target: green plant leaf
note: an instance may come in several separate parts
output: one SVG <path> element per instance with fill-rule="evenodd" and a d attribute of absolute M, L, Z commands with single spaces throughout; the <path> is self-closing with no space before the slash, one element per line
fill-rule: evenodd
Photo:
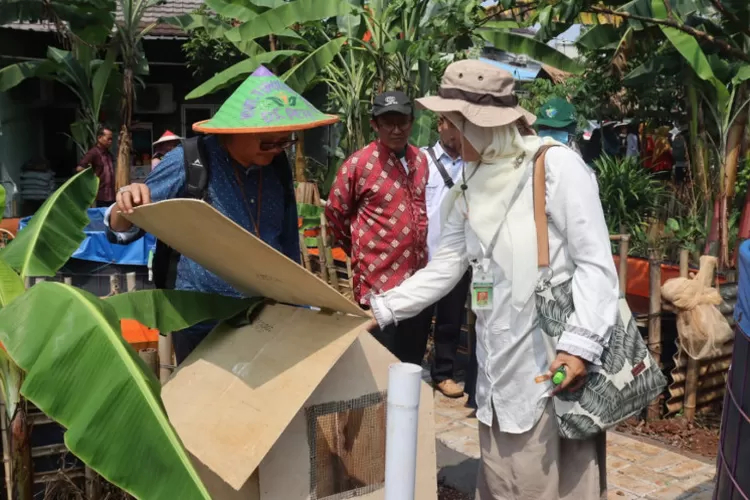
<path fill-rule="evenodd" d="M 291 26 L 345 15 L 352 13 L 356 8 L 346 0 L 329 0 L 322 2 L 318 0 L 294 0 L 264 12 L 253 19 L 233 29 L 227 35 L 230 40 L 236 39 L 256 39 L 284 31 Z"/>
<path fill-rule="evenodd" d="M 491 30 L 480 30 L 478 34 L 484 39 L 490 43 L 497 49 L 517 54 L 523 54 L 542 63 L 569 73 L 578 74 L 582 72 L 583 68 L 581 64 L 542 42 L 523 35 L 503 31 Z"/>
<path fill-rule="evenodd" d="M 245 22 L 257 17 L 258 13 L 257 9 L 253 9 L 246 5 L 239 3 L 223 0 L 205 0 L 205 4 L 216 13 L 226 18 L 233 19 L 243 22 Z"/>
<path fill-rule="evenodd" d="M 676 219 L 672 218 L 668 218 L 665 224 L 666 228 L 673 233 L 677 233 L 680 229 L 680 225 L 678 221 Z"/>
<path fill-rule="evenodd" d="M 10 65 L 0 69 L 0 92 L 5 92 L 15 87 L 28 78 L 39 77 L 50 74 L 54 71 L 55 66 L 53 62 L 46 60 L 40 61 L 28 61 Z"/>
<path fill-rule="evenodd" d="M 207 95 L 235 82 L 256 70 L 260 65 L 272 63 L 281 58 L 285 59 L 289 57 L 303 54 L 303 52 L 295 50 L 280 50 L 278 51 L 262 53 L 237 63 L 211 78 L 190 92 L 185 99 L 195 99 Z"/>
<path fill-rule="evenodd" d="M 660 25 L 659 27 L 662 32 L 669 41 L 687 62 L 690 67 L 694 70 L 698 77 L 710 83 L 715 88 L 719 104 L 718 109 L 724 109 L 729 99 L 729 93 L 725 85 L 716 77 L 706 56 L 696 39 L 689 34 L 671 27 Z M 664 2 L 666 0 L 651 0 L 651 7 L 654 17 L 661 19 L 666 19 L 670 17 Z"/>
<path fill-rule="evenodd" d="M 137 498 L 148 499 L 176 498 L 190 500 L 211 498 L 203 485 L 177 435 L 168 420 L 159 396 L 160 383 L 121 335 L 120 322 L 113 308 L 104 301 L 82 290 L 54 282 L 41 282 L 0 311 L 0 338 L 10 357 L 27 373 L 20 392 L 41 410 L 66 428 L 65 443 L 69 450 L 105 478 Z"/>
<path fill-rule="evenodd" d="M 750 64 L 747 64 L 740 67 L 735 75 L 732 80 L 732 84 L 736 86 L 740 84 L 745 81 L 750 80 Z"/>
<path fill-rule="evenodd" d="M 586 31 L 576 40 L 576 44 L 590 50 L 601 50 L 605 48 L 613 48 L 619 45 L 621 39 L 625 31 L 624 29 L 610 25 L 596 25 Z"/>
<path fill-rule="evenodd" d="M 212 294 L 188 291 L 166 290 L 145 290 L 114 295 L 103 300 L 114 310 L 118 318 L 135 320 L 148 327 L 156 329 L 162 332 L 175 332 L 196 324 L 210 320 L 222 320 L 233 316 L 244 310 L 253 308 L 264 300 L 263 298 L 235 298 Z"/>
<path fill-rule="evenodd" d="M 100 64 L 94 73 L 92 81 L 92 85 L 93 97 L 92 102 L 93 108 L 92 110 L 95 117 L 98 117 L 103 99 L 108 86 L 108 82 L 114 66 L 117 53 L 115 49 L 110 48 L 107 52 L 105 60 Z"/>
<path fill-rule="evenodd" d="M 289 87 L 298 92 L 302 93 L 307 90 L 312 83 L 321 75 L 325 67 L 332 62 L 347 41 L 347 37 L 339 37 L 326 43 L 306 56 L 303 60 L 289 70 L 282 76 L 282 80 L 286 82 Z"/>
<path fill-rule="evenodd" d="M 0 258 L 23 277 L 32 276 L 53 277 L 79 246 L 85 237 L 83 230 L 89 221 L 86 211 L 96 197 L 99 180 L 90 168 L 75 175 L 49 197 L 24 229 L 20 231 L 14 240 L 0 251 Z"/>

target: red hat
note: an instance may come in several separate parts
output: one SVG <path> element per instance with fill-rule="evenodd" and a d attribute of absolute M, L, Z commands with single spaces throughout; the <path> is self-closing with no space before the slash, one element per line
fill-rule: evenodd
<path fill-rule="evenodd" d="M 181 140 L 182 138 L 171 132 L 172 131 L 166 130 L 158 140 L 153 143 L 154 146 L 162 143 Z"/>

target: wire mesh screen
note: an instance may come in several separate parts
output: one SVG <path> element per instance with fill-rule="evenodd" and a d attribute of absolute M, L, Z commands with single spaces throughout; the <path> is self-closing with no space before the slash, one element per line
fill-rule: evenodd
<path fill-rule="evenodd" d="M 385 473 L 386 403 L 385 392 L 368 394 L 354 400 L 326 403 L 306 408 L 310 454 L 310 500 L 336 500 L 352 498 L 371 493 L 384 487 Z"/>
<path fill-rule="evenodd" d="M 717 483 L 713 497 L 718 500 L 748 500 L 750 496 L 750 440 L 750 338 L 737 327 L 735 337 L 733 357 L 728 377 L 721 428 L 721 438 L 717 463 Z"/>

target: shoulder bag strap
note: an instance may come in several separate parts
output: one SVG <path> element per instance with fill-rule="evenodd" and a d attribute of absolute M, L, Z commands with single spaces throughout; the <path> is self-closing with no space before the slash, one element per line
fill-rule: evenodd
<path fill-rule="evenodd" d="M 548 149 L 554 146 L 542 146 L 538 151 L 535 157 L 534 163 L 533 182 L 533 196 L 534 214 L 537 236 L 538 258 L 538 265 L 540 268 L 550 266 L 550 260 L 548 222 L 546 211 L 546 186 L 545 163 L 545 156 Z"/>
<path fill-rule="evenodd" d="M 449 189 L 453 187 L 454 183 L 444 166 L 437 158 L 433 147 L 428 147 L 427 151 L 433 161 L 435 165 L 442 177 L 445 184 Z"/>

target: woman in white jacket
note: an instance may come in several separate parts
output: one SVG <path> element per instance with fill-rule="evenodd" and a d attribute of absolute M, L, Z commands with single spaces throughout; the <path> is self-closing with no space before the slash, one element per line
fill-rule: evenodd
<path fill-rule="evenodd" d="M 513 92 L 514 82 L 511 74 L 479 61 L 461 61 L 448 66 L 438 96 L 419 99 L 419 104 L 448 118 L 463 132 L 463 156 L 467 163 L 463 177 L 443 205 L 444 222 L 439 249 L 429 264 L 397 288 L 371 298 L 372 313 L 381 327 L 413 316 L 451 290 L 468 268 L 472 266 L 472 307 L 476 313 L 478 373 L 476 395 L 482 457 L 476 495 L 481 500 L 589 500 L 607 496 L 603 436 L 585 440 L 560 439 L 552 402 L 549 376 L 564 365 L 565 379 L 554 391 L 573 390 L 583 382 L 588 364 L 598 364 L 617 314 L 618 284 L 595 176 L 576 153 L 551 140 L 520 134 L 532 124 L 535 117 L 518 106 Z M 554 348 L 539 327 L 534 287 L 547 279 L 554 286 L 566 282 L 571 284 L 574 312 L 560 323 L 561 333 Z M 532 180 L 535 157 L 543 145 L 555 145 L 545 152 L 546 211 L 549 225 L 549 267 L 538 268 Z"/>

